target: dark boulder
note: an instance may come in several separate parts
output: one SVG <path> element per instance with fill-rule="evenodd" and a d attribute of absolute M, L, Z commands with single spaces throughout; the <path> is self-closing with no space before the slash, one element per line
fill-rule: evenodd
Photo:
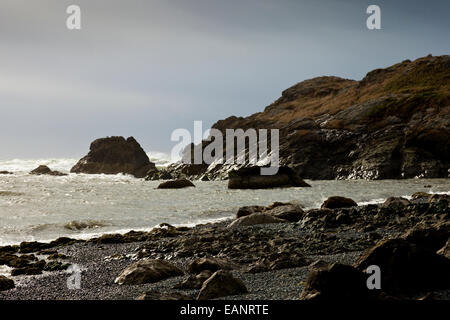
<path fill-rule="evenodd" d="M 357 206 L 357 203 L 353 200 L 349 198 L 338 196 L 333 196 L 329 198 L 322 204 L 321 208 L 324 209 L 330 209 L 345 208 Z"/>
<path fill-rule="evenodd" d="M 288 167 L 279 167 L 277 173 L 273 175 L 261 175 L 261 167 L 255 166 L 251 167 L 245 167 L 229 172 L 228 189 L 265 189 L 270 188 L 293 187 L 311 187 L 304 180 L 300 178 L 294 170 Z"/>
<path fill-rule="evenodd" d="M 40 166 L 30 172 L 31 175 L 42 175 L 61 176 L 67 176 L 67 174 L 59 172 L 60 171 L 53 171 L 48 167 L 44 165 L 40 165 Z"/>
<path fill-rule="evenodd" d="M 247 216 L 244 216 L 233 221 L 228 227 L 231 228 L 241 227 L 262 224 L 283 223 L 288 222 L 285 220 L 277 218 L 265 213 L 254 213 Z"/>
<path fill-rule="evenodd" d="M 265 210 L 265 207 L 263 206 L 245 206 L 239 208 L 236 214 L 236 218 L 239 218 L 250 215 L 251 214 L 261 212 Z"/>
<path fill-rule="evenodd" d="M 143 178 L 149 170 L 155 167 L 155 164 L 151 162 L 145 152 L 136 140 L 132 136 L 126 139 L 122 137 L 108 137 L 97 139 L 91 143 L 88 155 L 81 159 L 70 171 L 74 173 L 99 174 L 118 174 L 120 173 L 133 175 L 138 178 Z"/>
<path fill-rule="evenodd" d="M 245 285 L 242 280 L 235 278 L 229 271 L 219 270 L 203 283 L 202 287 L 198 295 L 197 300 L 205 300 L 247 293 L 248 291 Z"/>
<path fill-rule="evenodd" d="M 5 276 L 0 275 L 0 291 L 4 291 L 9 290 L 15 287 L 14 281 L 5 277 Z"/>
<path fill-rule="evenodd" d="M 7 171 L 0 171 L 0 175 L 11 175 L 14 173 Z"/>
<path fill-rule="evenodd" d="M 178 189 L 188 187 L 195 187 L 195 185 L 190 181 L 186 179 L 179 179 L 177 180 L 171 180 L 161 183 L 158 187 L 158 189 Z"/>
<path fill-rule="evenodd" d="M 158 259 L 150 259 L 148 260 L 142 260 L 131 265 L 124 269 L 115 280 L 115 283 L 123 285 L 134 285 L 139 284 L 152 283 L 156 282 L 172 277 L 179 276 L 184 274 L 184 272 L 176 266 L 172 264 L 167 261 Z"/>
<path fill-rule="evenodd" d="M 387 292 L 393 294 L 410 294 L 432 290 L 444 289 L 450 287 L 450 260 L 445 257 L 422 246 L 413 243 L 404 239 L 393 239 L 383 240 L 360 257 L 354 266 L 361 271 L 372 265 L 377 265 L 381 271 L 381 277 L 382 289 Z"/>
<path fill-rule="evenodd" d="M 188 272 L 191 273 L 197 274 L 201 272 L 206 270 L 214 272 L 218 270 L 229 270 L 233 269 L 233 265 L 231 262 L 224 259 L 217 258 L 213 257 L 204 257 L 195 260 L 190 263 L 187 268 Z"/>
<path fill-rule="evenodd" d="M 366 286 L 367 275 L 355 268 L 351 266 L 340 264 L 332 264 L 331 266 L 318 268 L 314 268 L 308 275 L 305 286 L 300 296 L 301 300 L 327 301 L 346 300 L 350 301 L 361 300 L 367 300 L 371 299 L 372 293 Z"/>

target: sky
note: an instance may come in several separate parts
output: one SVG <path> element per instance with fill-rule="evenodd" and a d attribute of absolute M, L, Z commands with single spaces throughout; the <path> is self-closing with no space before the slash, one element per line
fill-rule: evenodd
<path fill-rule="evenodd" d="M 174 129 L 183 128 L 193 131 L 193 120 L 201 120 L 205 130 L 218 120 L 234 115 L 245 116 L 261 111 L 280 96 L 283 90 L 303 80 L 318 76 L 332 75 L 359 80 L 370 70 L 431 54 L 441 55 L 450 53 L 450 1 L 307 0 L 5 0 L 0 0 L 0 159 L 26 158 L 81 157 L 87 153 L 90 142 L 96 138 L 115 135 L 134 136 L 147 152 L 159 151 L 168 152 L 177 144 L 169 139 Z M 370 30 L 366 27 L 367 7 L 373 3 L 381 7 L 381 30 Z M 81 30 L 67 30 L 67 7 L 74 4 L 81 8 Z"/>

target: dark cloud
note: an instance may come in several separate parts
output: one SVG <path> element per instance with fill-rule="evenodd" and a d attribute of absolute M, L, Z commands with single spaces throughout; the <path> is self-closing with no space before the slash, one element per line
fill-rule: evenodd
<path fill-rule="evenodd" d="M 120 1 L 108 0 L 46 1 L 2 0 L 0 4 L 0 108 L 3 120 L 0 129 L 0 158 L 62 156 L 81 156 L 93 138 L 108 135 L 133 135 L 149 150 L 171 150 L 170 133 L 178 127 L 192 128 L 192 120 L 203 120 L 206 128 L 217 120 L 233 114 L 246 115 L 259 111 L 279 96 L 282 90 L 299 81 L 318 75 L 334 75 L 358 79 L 371 69 L 390 65 L 407 58 L 412 59 L 428 54 L 448 54 L 450 47 L 448 39 L 450 2 L 444 1 L 377 1 L 382 10 L 382 30 L 370 31 L 365 28 L 365 10 L 370 3 L 365 1 L 215 0 L 141 0 Z M 65 26 L 66 7 L 75 3 L 82 8 L 82 31 L 68 31 Z"/>

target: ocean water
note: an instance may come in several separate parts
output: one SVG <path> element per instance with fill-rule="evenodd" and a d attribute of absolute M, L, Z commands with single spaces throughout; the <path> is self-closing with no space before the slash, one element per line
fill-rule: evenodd
<path fill-rule="evenodd" d="M 13 244 L 23 241 L 49 241 L 61 236 L 67 236 L 77 238 L 88 238 L 105 233 L 124 232 L 131 230 L 148 230 L 164 222 L 176 225 L 191 225 L 233 217 L 240 206 L 249 205 L 267 205 L 277 201 L 298 203 L 307 208 L 319 207 L 328 196 L 338 195 L 350 197 L 360 204 L 379 203 L 389 196 L 408 196 L 417 191 L 437 193 L 450 193 L 450 179 L 364 181 L 360 180 L 342 181 L 308 181 L 313 188 L 294 188 L 263 190 L 228 190 L 226 181 L 194 182 L 197 187 L 178 190 L 157 190 L 158 182 L 139 179 L 124 175 L 96 175 L 72 174 L 63 177 L 43 176 L 32 176 L 27 173 L 42 163 L 53 169 L 68 172 L 76 159 L 55 159 L 51 160 L 18 160 L 0 161 L 0 170 L 14 171 L 15 175 L 0 175 L 0 245 Z M 158 165 L 165 165 L 169 162 L 167 156 Z"/>

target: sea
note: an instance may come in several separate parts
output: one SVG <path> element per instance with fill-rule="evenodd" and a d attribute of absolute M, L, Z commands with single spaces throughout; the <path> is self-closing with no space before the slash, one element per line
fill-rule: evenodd
<path fill-rule="evenodd" d="M 0 160 L 0 171 L 5 170 L 15 173 L 11 175 L 0 175 L 0 245 L 17 244 L 23 241 L 50 241 L 62 236 L 85 239 L 108 233 L 123 233 L 133 230 L 148 231 L 162 223 L 167 223 L 177 226 L 192 226 L 197 224 L 220 221 L 234 217 L 239 207 L 249 205 L 268 205 L 276 201 L 297 203 L 306 209 L 319 207 L 327 197 L 338 195 L 352 198 L 359 204 L 381 203 L 390 196 L 399 196 L 410 198 L 413 193 L 418 191 L 450 194 L 450 179 L 419 179 L 368 181 L 363 180 L 329 181 L 306 181 L 313 186 L 309 188 L 288 188 L 264 190 L 227 190 L 227 181 L 194 181 L 196 187 L 176 190 L 157 189 L 159 181 L 147 181 L 126 175 L 99 175 L 71 174 L 62 177 L 29 175 L 28 173 L 40 165 L 47 165 L 53 170 L 69 173 L 70 169 L 79 159 L 16 159 L 12 160 Z M 150 153 L 148 158 L 162 168 L 170 163 L 170 157 L 163 152 Z"/>

